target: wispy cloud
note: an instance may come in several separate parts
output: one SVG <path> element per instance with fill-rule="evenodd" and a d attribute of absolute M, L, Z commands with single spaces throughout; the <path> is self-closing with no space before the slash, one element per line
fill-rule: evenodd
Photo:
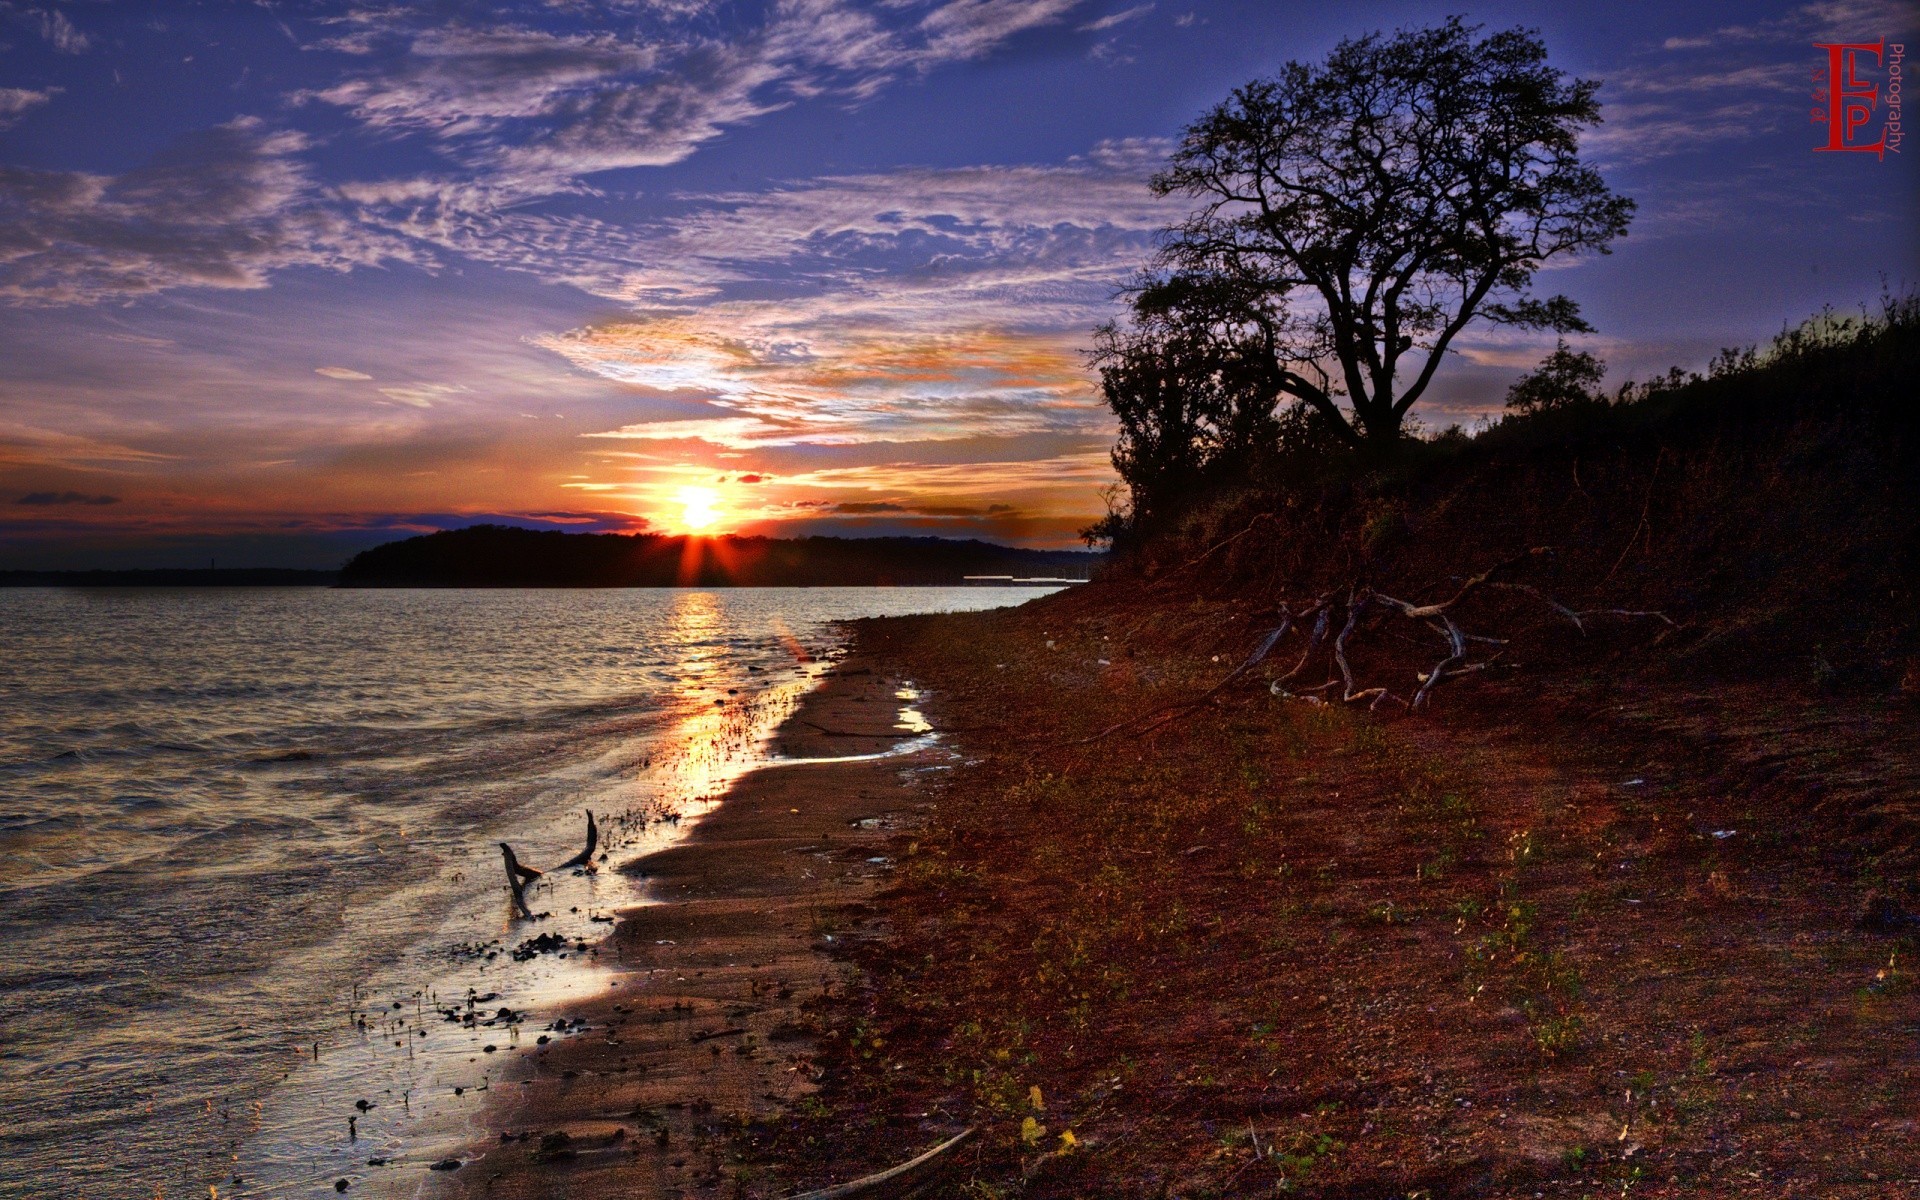
<path fill-rule="evenodd" d="M 418 408 L 432 408 L 437 404 L 470 391 L 470 389 L 462 385 L 435 383 L 419 383 L 410 385 L 377 388 L 379 394 L 395 402 Z"/>
<path fill-rule="evenodd" d="M 1587 135 L 1584 146 L 1612 165 L 1639 165 L 1674 155 L 1771 135 L 1805 121 L 1807 74 L 1814 62 L 1814 44 L 1821 41 L 1896 38 L 1920 24 L 1911 5 L 1901 0 L 1815 0 L 1768 18 L 1667 37 L 1604 75 L 1605 124 Z"/>
<path fill-rule="evenodd" d="M 1103 432 L 1106 426 L 1072 341 L 992 330 L 959 331 L 935 340 L 902 338 L 877 329 L 829 336 L 818 329 L 767 329 L 777 337 L 718 341 L 677 319 L 582 330 L 548 342 L 550 348 L 595 374 L 665 392 L 688 392 L 711 413 L 706 417 L 634 424 L 590 436 L 660 441 L 694 439 L 733 449 L 783 445 L 848 445 L 872 442 L 923 442 L 1050 432 Z M 751 317 L 737 310 L 704 318 L 739 326 Z"/>
<path fill-rule="evenodd" d="M 12 87 L 0 87 L 0 129 L 4 129 L 17 122 L 25 113 L 49 102 L 61 88 L 31 89 Z"/>
<path fill-rule="evenodd" d="M 77 29 L 67 15 L 56 8 L 43 8 L 33 14 L 42 36 L 63 54 L 86 54 L 86 47 L 94 45 L 94 40 Z"/>
<path fill-rule="evenodd" d="M 296 99 L 338 106 L 374 130 L 427 133 L 467 167 L 490 172 L 490 186 L 518 194 L 542 194 L 564 189 L 573 178 L 615 169 L 676 164 L 724 131 L 798 101 L 827 95 L 864 100 L 895 80 L 986 55 L 1019 34 L 1063 21 L 1084 0 L 943 0 L 915 19 L 900 19 L 904 4 L 872 8 L 840 0 L 773 0 L 760 22 L 719 35 L 689 18 L 704 15 L 699 5 L 649 6 L 656 28 L 629 36 L 558 33 L 515 23 L 447 27 L 440 13 L 388 8 L 360 16 L 353 29 L 323 45 L 369 59 L 347 81 L 301 93 Z"/>
<path fill-rule="evenodd" d="M 1116 12 L 1080 26 L 1081 32 L 1102 32 L 1149 13 L 1156 6 L 1152 3 L 1144 3 Z"/>
<path fill-rule="evenodd" d="M 16 303 L 88 303 L 182 286 L 249 288 L 264 287 L 271 270 L 298 265 L 343 270 L 387 260 L 418 259 L 419 248 L 392 234 L 352 224 L 320 199 L 299 153 L 308 145 L 303 134 L 273 130 L 257 119 L 245 118 L 180 138 L 148 164 L 116 176 L 0 165 L 0 296 Z"/>

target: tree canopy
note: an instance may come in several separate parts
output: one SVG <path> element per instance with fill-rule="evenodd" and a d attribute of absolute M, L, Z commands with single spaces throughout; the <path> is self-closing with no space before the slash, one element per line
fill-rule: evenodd
<path fill-rule="evenodd" d="M 1462 331 L 1475 322 L 1566 332 L 1589 330 L 1571 299 L 1534 294 L 1532 277 L 1549 259 L 1606 248 L 1626 230 L 1634 207 L 1578 157 L 1578 134 L 1600 121 L 1596 81 L 1575 79 L 1551 66 L 1538 33 L 1520 28 L 1480 37 L 1480 29 L 1453 18 L 1436 27 L 1346 39 L 1318 66 L 1291 62 L 1275 77 L 1246 83 L 1191 125 L 1153 189 L 1201 202 L 1185 221 L 1165 231 L 1161 248 L 1132 292 L 1131 328 L 1104 329 L 1094 357 L 1124 432 L 1115 462 L 1126 479 L 1137 450 L 1160 447 L 1203 454 L 1279 429 L 1276 408 L 1304 405 L 1345 444 L 1378 448 L 1393 444 Z M 1185 429 L 1148 427 L 1143 422 L 1186 423 Z"/>
<path fill-rule="evenodd" d="M 1560 409 L 1601 400 L 1597 389 L 1605 373 L 1605 363 L 1590 352 L 1573 351 L 1562 338 L 1536 369 L 1524 375 L 1508 389 L 1506 407 L 1521 412 L 1534 412 Z"/>

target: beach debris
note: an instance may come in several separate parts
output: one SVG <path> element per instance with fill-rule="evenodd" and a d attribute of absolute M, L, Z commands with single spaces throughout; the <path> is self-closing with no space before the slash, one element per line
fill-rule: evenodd
<path fill-rule="evenodd" d="M 458 1170 L 463 1165 L 461 1160 L 456 1158 L 447 1158 L 434 1163 L 428 1168 L 433 1171 L 447 1171 Z"/>
<path fill-rule="evenodd" d="M 571 941 L 564 935 L 553 931 L 523 941 L 510 952 L 510 957 L 517 962 L 529 961 L 543 953 L 558 953 L 573 950 L 585 951 L 587 946 L 584 940 Z"/>
<path fill-rule="evenodd" d="M 519 863 L 510 845 L 501 841 L 500 846 L 510 890 L 516 911 L 523 918 L 532 919 L 534 915 L 526 904 L 523 888 L 525 883 L 541 876 L 542 872 Z"/>
<path fill-rule="evenodd" d="M 727 1027 L 719 1029 L 697 1032 L 691 1036 L 691 1043 L 700 1043 L 724 1037 L 743 1035 L 749 1032 L 745 1027 Z"/>
<path fill-rule="evenodd" d="M 946 1165 L 943 1159 L 954 1150 L 971 1140 L 977 1134 L 977 1127 L 970 1126 L 959 1134 L 916 1157 L 893 1168 L 844 1183 L 794 1196 L 791 1200 L 852 1200 L 857 1197 L 873 1196 L 892 1191 L 898 1185 L 918 1181 Z"/>
<path fill-rule="evenodd" d="M 587 822 L 586 841 L 585 847 L 581 852 L 553 869 L 564 870 L 578 867 L 593 870 L 592 860 L 598 844 L 598 832 L 594 816 L 591 810 L 586 811 Z"/>
<path fill-rule="evenodd" d="M 530 1156 L 535 1163 L 543 1163 L 568 1160 L 576 1157 L 576 1152 L 571 1144 L 572 1140 L 569 1134 L 563 1130 L 542 1135 L 536 1149 L 531 1152 Z"/>

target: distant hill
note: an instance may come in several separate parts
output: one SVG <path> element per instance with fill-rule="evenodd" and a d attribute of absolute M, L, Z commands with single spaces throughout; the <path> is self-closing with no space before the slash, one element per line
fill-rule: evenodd
<path fill-rule="evenodd" d="M 268 568 L 166 568 L 162 569 L 57 570 L 0 570 L 0 587 L 251 587 L 274 586 L 330 586 L 338 580 L 338 571 Z"/>
<path fill-rule="evenodd" d="M 340 574 L 342 587 L 646 587 L 959 585 L 967 575 L 1086 578 L 1105 556 L 1085 551 L 1044 551 L 1007 547 L 981 541 L 924 537 L 775 539 L 762 537 L 685 538 L 660 535 L 579 534 L 483 525 L 385 544 L 357 555 Z"/>

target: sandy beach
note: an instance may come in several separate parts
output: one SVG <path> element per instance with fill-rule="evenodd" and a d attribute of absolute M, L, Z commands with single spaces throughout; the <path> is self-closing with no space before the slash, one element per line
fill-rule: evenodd
<path fill-rule="evenodd" d="M 540 1045 L 531 1031 L 483 1111 L 487 1135 L 463 1155 L 461 1168 L 432 1173 L 426 1194 L 445 1197 L 676 1196 L 707 1193 L 740 1180 L 727 1139 L 752 1122 L 789 1110 L 814 1089 L 810 1004 L 849 977 L 831 956 L 869 927 L 869 898 L 890 873 L 887 841 L 916 820 L 917 796 L 902 774 L 949 760 L 941 748 L 862 759 L 900 746 L 914 735 L 899 727 L 902 681 L 857 659 L 842 662 L 781 729 L 773 746 L 782 759 L 824 760 L 773 765 L 747 774 L 681 844 L 631 865 L 660 903 L 625 911 L 599 950 L 598 961 L 614 973 L 601 999 L 561 1014 L 572 1030 Z"/>

